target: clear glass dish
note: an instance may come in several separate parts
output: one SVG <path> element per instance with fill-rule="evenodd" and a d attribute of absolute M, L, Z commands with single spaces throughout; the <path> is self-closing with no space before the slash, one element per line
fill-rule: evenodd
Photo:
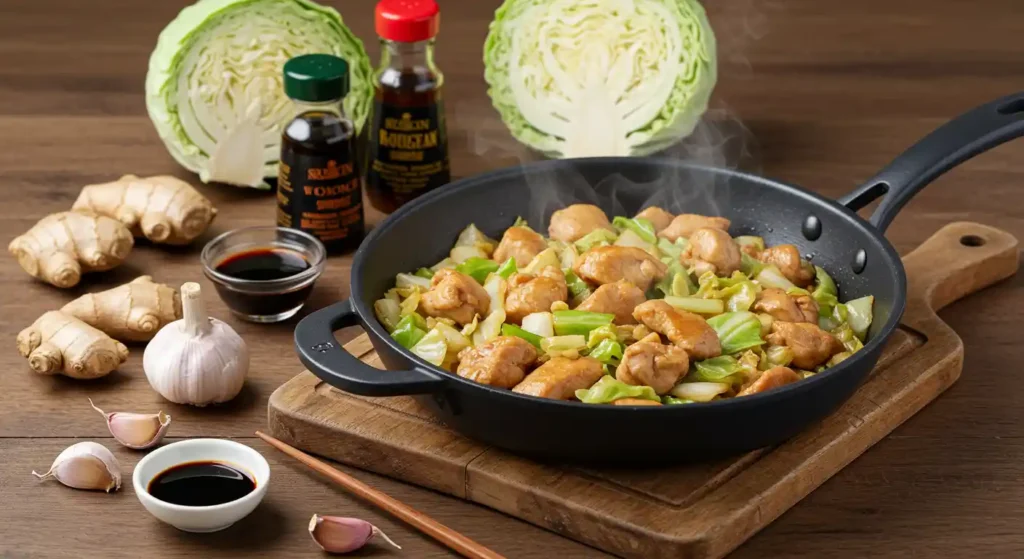
<path fill-rule="evenodd" d="M 262 323 L 280 322 L 291 318 L 301 310 L 325 264 L 326 252 L 324 245 L 313 236 L 295 229 L 271 226 L 258 226 L 232 230 L 218 236 L 205 246 L 201 255 L 204 273 L 214 284 L 220 297 L 235 315 L 247 321 Z M 273 263 L 278 262 L 297 265 L 274 268 Z"/>

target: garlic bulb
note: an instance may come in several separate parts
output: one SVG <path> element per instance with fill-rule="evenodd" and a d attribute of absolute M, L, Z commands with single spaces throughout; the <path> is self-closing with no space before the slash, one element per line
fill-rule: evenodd
<path fill-rule="evenodd" d="M 148 414 L 117 412 L 108 413 L 99 408 L 89 398 L 89 403 L 94 409 L 105 417 L 109 431 L 118 442 L 129 448 L 138 450 L 147 449 L 158 444 L 166 432 L 172 419 L 161 411 L 155 414 Z"/>
<path fill-rule="evenodd" d="M 153 389 L 171 402 L 201 406 L 229 401 L 239 393 L 244 383 L 249 365 L 249 354 L 244 340 L 227 324 L 207 315 L 198 283 L 188 282 L 180 290 L 184 318 L 168 324 L 159 331 L 146 347 L 143 360 L 144 371 Z"/>
<path fill-rule="evenodd" d="M 117 460 L 107 448 L 95 442 L 79 442 L 67 448 L 59 454 L 47 472 L 42 475 L 32 470 L 32 474 L 41 479 L 53 478 L 65 485 L 76 489 L 114 491 L 121 487 L 121 472 Z"/>
<path fill-rule="evenodd" d="M 345 553 L 357 550 L 362 547 L 374 537 L 379 535 L 395 548 L 402 548 L 375 526 L 364 520 L 353 518 L 330 516 L 323 516 L 314 514 L 310 520 L 308 527 L 309 532 L 314 541 L 325 551 L 329 553 Z"/>

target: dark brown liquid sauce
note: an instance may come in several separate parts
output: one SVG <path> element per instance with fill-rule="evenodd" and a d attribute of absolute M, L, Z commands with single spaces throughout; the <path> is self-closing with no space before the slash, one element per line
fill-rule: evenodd
<path fill-rule="evenodd" d="M 215 266 L 217 272 L 235 278 L 253 281 L 268 281 L 284 279 L 301 273 L 311 268 L 311 264 L 298 252 L 282 248 L 269 247 L 255 249 L 230 255 Z M 225 303 L 234 310 L 249 315 L 270 316 L 288 311 L 302 304 L 310 293 L 313 287 L 312 283 L 300 289 L 282 293 L 275 293 L 240 291 L 223 286 L 219 283 L 214 283 Z"/>
<path fill-rule="evenodd" d="M 241 498 L 255 490 L 256 484 L 253 479 L 241 471 L 225 463 L 210 461 L 182 463 L 159 473 L 148 485 L 147 492 L 155 498 L 168 503 L 185 506 L 209 506 L 227 503 Z"/>
<path fill-rule="evenodd" d="M 262 281 L 281 279 L 296 275 L 310 268 L 309 262 L 300 254 L 291 250 L 275 248 L 261 248 L 231 255 L 220 262 L 216 267 L 216 271 L 226 275 L 240 279 Z"/>

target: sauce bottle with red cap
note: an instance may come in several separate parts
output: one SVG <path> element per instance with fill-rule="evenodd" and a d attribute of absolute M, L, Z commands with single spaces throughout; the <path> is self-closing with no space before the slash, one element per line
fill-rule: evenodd
<path fill-rule="evenodd" d="M 380 211 L 390 213 L 409 201 L 450 181 L 448 147 L 442 98 L 443 76 L 434 63 L 434 42 L 439 26 L 439 9 L 435 0 L 382 0 L 376 5 L 375 18 L 376 30 L 381 39 L 381 63 L 375 74 L 375 101 L 369 121 L 366 154 L 366 188 L 371 204 Z"/>

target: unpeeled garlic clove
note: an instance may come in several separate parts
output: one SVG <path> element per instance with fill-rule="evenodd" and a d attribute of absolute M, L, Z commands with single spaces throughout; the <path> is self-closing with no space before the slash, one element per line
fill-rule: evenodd
<path fill-rule="evenodd" d="M 41 479 L 54 478 L 66 486 L 78 489 L 91 490 L 117 491 L 121 485 L 121 476 L 119 464 L 111 452 L 103 446 L 94 442 L 81 442 L 70 446 L 59 454 L 47 472 L 42 475 L 32 470 L 32 474 Z"/>
<path fill-rule="evenodd" d="M 156 414 L 145 414 L 122 412 L 105 412 L 99 408 L 89 399 L 90 405 L 105 417 L 109 431 L 118 442 L 129 448 L 138 450 L 147 449 L 159 443 L 170 425 L 171 417 L 161 411 Z"/>
<path fill-rule="evenodd" d="M 325 551 L 329 553 L 347 553 L 361 548 L 374 537 L 378 535 L 382 537 L 390 544 L 399 549 L 402 548 L 375 526 L 364 520 L 353 518 L 330 516 L 323 516 L 314 514 L 309 523 L 308 529 L 314 541 Z"/>

